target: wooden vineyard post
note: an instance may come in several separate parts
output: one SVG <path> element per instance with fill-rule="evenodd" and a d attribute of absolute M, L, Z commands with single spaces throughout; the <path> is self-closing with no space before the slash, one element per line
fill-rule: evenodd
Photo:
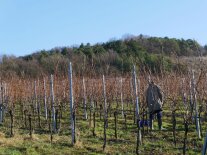
<path fill-rule="evenodd" d="M 31 139 L 32 137 L 32 123 L 31 114 L 28 115 L 29 123 L 29 133 Z"/>
<path fill-rule="evenodd" d="M 133 79 L 134 74 L 134 73 L 133 73 L 130 84 L 131 92 L 131 93 L 133 108 L 132 113 L 133 111 L 134 124 L 136 123 L 136 110 L 134 109 L 136 109 L 135 105 L 136 107 L 135 103 L 136 101 L 134 95 L 134 77 Z M 135 74 L 136 74 L 137 73 L 135 73 Z"/>
<path fill-rule="evenodd" d="M 41 115 L 41 103 L 40 105 L 41 101 L 40 97 L 41 99 L 40 95 L 40 91 L 37 96 L 37 105 L 38 119 L 38 125 L 40 129 L 41 127 L 41 117 L 40 119 Z M 38 86 L 37 84 L 38 88 L 40 88 L 40 83 L 38 78 Z"/>
<path fill-rule="evenodd" d="M 40 99 L 38 99 L 38 125 L 40 129 L 41 127 L 41 119 L 40 116 L 41 118 L 40 114 L 41 116 L 40 109 Z M 38 96 L 38 98 L 39 98 L 39 97 Z"/>
<path fill-rule="evenodd" d="M 90 109 L 89 118 L 89 127 L 91 127 L 92 117 L 92 112 L 94 107 L 93 106 L 93 100 L 91 96 L 90 102 L 90 106 L 89 111 Z"/>
<path fill-rule="evenodd" d="M 86 121 L 88 117 L 87 114 L 87 104 L 86 93 L 85 80 L 83 76 L 83 95 L 84 109 L 84 118 Z"/>
<path fill-rule="evenodd" d="M 143 108 L 142 115 L 143 126 L 142 127 L 142 134 L 144 140 L 145 130 L 145 108 Z M 140 115 L 140 117 L 141 117 L 141 116 Z M 141 118 L 140 119 L 141 121 Z M 146 119 L 146 121 L 147 121 L 147 120 Z"/>
<path fill-rule="evenodd" d="M 59 114 L 58 118 L 59 124 L 59 133 L 61 129 L 61 123 L 62 113 L 62 109 L 60 104 L 59 107 Z"/>
<path fill-rule="evenodd" d="M 20 106 L 21 116 L 22 121 L 24 118 L 24 104 L 21 98 L 20 100 L 20 104 L 19 102 Z"/>
<path fill-rule="evenodd" d="M 207 120 L 207 100 L 205 100 L 205 107 L 204 118 L 206 122 Z M 207 72 L 206 74 L 206 79 L 205 80 L 207 84 Z M 207 86 L 207 85 L 206 84 L 206 86 Z"/>
<path fill-rule="evenodd" d="M 102 84 L 103 82 L 103 90 L 104 104 L 104 139 L 103 150 L 105 150 L 106 144 L 106 135 L 107 121 L 107 105 L 106 92 L 106 88 L 105 77 L 103 74 Z"/>
<path fill-rule="evenodd" d="M 174 144 L 176 147 L 176 114 L 175 116 L 176 111 L 174 109 L 172 112 L 172 117 L 173 131 L 173 138 Z"/>
<path fill-rule="evenodd" d="M 34 81 L 34 95 L 35 107 L 35 111 L 38 112 L 37 98 L 37 87 L 36 89 L 37 85 L 36 87 L 36 81 Z"/>
<path fill-rule="evenodd" d="M 126 131 L 127 129 L 127 116 L 125 112 L 124 114 L 124 125 Z"/>
<path fill-rule="evenodd" d="M 33 130 L 35 130 L 36 124 L 36 117 L 34 116 L 36 116 L 35 112 L 35 108 L 33 104 L 31 106 L 33 121 L 34 119 Z"/>
<path fill-rule="evenodd" d="M 192 91 L 193 93 L 192 88 L 193 83 L 192 85 L 192 80 L 190 80 L 190 85 L 189 83 L 190 89 L 190 115 L 192 118 L 193 114 L 194 105 L 193 98 L 193 94 Z"/>
<path fill-rule="evenodd" d="M 118 96 L 118 88 L 117 84 L 118 86 L 117 81 L 116 78 L 114 83 L 115 85 L 115 95 L 116 105 L 116 109 L 120 108 L 119 107 Z"/>
<path fill-rule="evenodd" d="M 120 81 L 120 85 L 121 89 L 120 88 L 121 94 L 120 95 L 121 99 L 122 113 L 122 117 L 124 117 L 124 110 L 123 97 L 123 91 L 122 93 L 123 86 L 123 82 L 121 77 Z"/>
<path fill-rule="evenodd" d="M 43 83 L 44 95 L 44 107 L 45 117 L 46 121 L 48 119 L 48 115 L 47 102 L 47 96 L 46 85 L 46 81 L 44 77 Z"/>
<path fill-rule="evenodd" d="M 1 93 L 1 98 L 0 96 L 1 102 L 0 101 L 1 105 L 0 103 L 1 107 L 1 117 L 2 121 L 1 121 L 3 124 L 4 120 L 5 110 L 7 106 L 7 102 L 9 101 L 6 100 L 7 96 L 7 84 L 5 83 L 2 84 Z"/>
<path fill-rule="evenodd" d="M 100 108 L 99 113 L 100 111 L 99 115 L 101 121 L 102 116 L 102 112 L 103 108 L 102 104 L 100 104 Z"/>
<path fill-rule="evenodd" d="M 184 122 L 185 132 L 184 136 L 183 149 L 183 155 L 187 154 L 186 153 L 186 146 L 187 140 L 188 126 L 188 120 L 187 122 L 186 118 L 184 118 Z"/>
<path fill-rule="evenodd" d="M 2 97 L 3 88 L 2 81 L 0 84 L 0 124 L 4 123 L 3 122 L 3 95 Z"/>
<path fill-rule="evenodd" d="M 34 99 L 33 110 L 34 124 L 34 130 L 36 126 L 36 122 L 37 124 L 36 119 L 36 118 L 38 110 L 37 101 L 37 94 L 36 85 L 36 81 L 34 81 Z"/>
<path fill-rule="evenodd" d="M 118 114 L 116 110 L 114 113 L 114 119 L 115 123 L 114 121 L 115 125 L 115 137 L 117 141 L 117 114 Z"/>
<path fill-rule="evenodd" d="M 91 127 L 92 119 L 92 115 L 95 110 L 94 99 L 93 94 L 94 96 L 93 91 L 94 93 L 93 88 L 93 83 L 94 83 L 92 79 L 92 87 L 90 95 L 90 109 L 89 107 L 90 113 L 89 126 L 90 127 Z"/>
<path fill-rule="evenodd" d="M 50 141 L 52 145 L 53 138 L 53 134 L 51 124 L 51 118 L 52 120 L 51 114 L 51 110 L 48 111 L 49 117 L 48 121 L 49 127 L 50 137 Z"/>
<path fill-rule="evenodd" d="M 27 128 L 27 110 L 24 110 L 24 120 L 25 128 Z"/>
<path fill-rule="evenodd" d="M 52 127 L 54 134 L 56 131 L 56 124 L 55 111 L 55 107 L 54 103 L 55 105 L 54 94 L 54 88 L 53 75 L 51 75 L 50 78 L 50 92 L 51 100 L 51 104 L 52 108 L 51 106 L 52 110 L 52 121 L 53 127 Z"/>
<path fill-rule="evenodd" d="M 202 108 L 204 107 L 200 106 L 198 111 L 199 123 L 200 129 L 201 137 L 203 137 L 202 130 L 201 118 Z"/>
<path fill-rule="evenodd" d="M 74 105 L 73 92 L 73 87 L 72 72 L 72 65 L 70 61 L 69 66 L 69 88 L 70 92 L 69 93 L 70 109 L 70 117 L 71 121 L 70 119 L 71 124 L 72 138 L 72 145 L 76 144 L 75 143 L 75 119 L 74 121 L 75 115 L 74 107 L 73 103 Z"/>
<path fill-rule="evenodd" d="M 133 92 L 133 78 L 130 78 L 130 83 L 129 81 L 130 89 L 130 99 L 132 105 L 134 103 Z M 132 111 L 133 111 L 135 110 L 131 110 L 131 105 L 130 108 L 130 115 Z M 134 114 L 134 124 L 135 122 L 135 112 Z"/>
<path fill-rule="evenodd" d="M 6 83 L 3 83 L 2 92 L 2 122 L 4 122 L 5 109 L 6 105 Z"/>
<path fill-rule="evenodd" d="M 182 89 L 181 90 L 182 94 L 182 98 L 185 109 L 188 110 L 187 107 L 186 92 L 185 94 L 184 86 L 185 78 L 183 78 L 181 83 Z"/>
<path fill-rule="evenodd" d="M 55 120 L 56 128 L 55 126 L 56 130 L 57 132 L 58 130 L 58 114 L 59 116 L 58 112 L 58 108 L 55 112 Z"/>
<path fill-rule="evenodd" d="M 12 110 L 9 110 L 10 117 L 11 121 L 10 126 L 10 136 L 13 137 L 14 136 L 13 129 L 13 125 L 14 119 Z"/>
<path fill-rule="evenodd" d="M 203 147 L 202 151 L 202 155 L 206 155 L 207 149 L 207 133 L 206 131 L 206 135 Z"/>
<path fill-rule="evenodd" d="M 141 137 L 142 139 L 141 132 L 139 122 L 140 122 L 139 113 L 139 101 L 137 88 L 137 84 L 136 69 L 134 65 L 133 67 L 133 84 L 134 96 L 135 100 L 136 114 L 137 131 L 137 141 L 136 154 L 139 154 L 139 145 L 143 144 L 142 143 L 142 141 Z"/>
<path fill-rule="evenodd" d="M 200 130 L 201 132 L 200 127 L 198 114 L 197 101 L 196 90 L 195 86 L 196 88 L 195 83 L 195 78 L 194 71 L 192 71 L 192 78 L 193 90 L 194 102 L 195 114 L 196 128 L 199 140 L 200 138 L 201 140 L 201 133 Z"/>
<path fill-rule="evenodd" d="M 95 132 L 96 124 L 96 117 L 95 113 L 96 114 L 94 109 L 93 114 L 93 136 L 96 136 Z"/>

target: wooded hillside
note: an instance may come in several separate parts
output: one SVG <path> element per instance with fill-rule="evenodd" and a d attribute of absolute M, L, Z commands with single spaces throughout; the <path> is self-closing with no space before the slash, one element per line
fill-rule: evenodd
<path fill-rule="evenodd" d="M 94 45 L 90 45 L 89 43 L 74 47 L 57 47 L 47 51 L 46 50 L 42 50 L 26 56 L 21 57 L 7 56 L 2 56 L 1 63 L 0 67 L 1 73 L 4 77 L 12 76 L 16 75 L 22 77 L 35 77 L 47 74 L 58 74 L 67 75 L 67 65 L 69 61 L 72 61 L 76 74 L 83 74 L 87 75 L 92 74 L 105 74 L 107 75 L 112 74 L 116 74 L 129 73 L 131 70 L 132 64 L 136 64 L 141 72 L 149 72 L 153 73 L 168 72 L 178 72 L 186 70 L 186 66 L 180 62 L 174 61 L 181 56 L 192 56 L 207 55 L 207 46 L 201 46 L 197 41 L 190 39 L 185 40 L 183 39 L 151 37 L 140 35 L 136 37 L 131 37 L 129 36 L 124 39 L 116 40 L 112 40 L 108 42 L 104 43 L 98 43 Z"/>

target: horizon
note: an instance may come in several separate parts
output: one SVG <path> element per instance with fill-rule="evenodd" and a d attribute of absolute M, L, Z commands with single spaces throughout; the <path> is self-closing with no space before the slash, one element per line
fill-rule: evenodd
<path fill-rule="evenodd" d="M 94 46 L 96 44 L 101 44 L 112 41 L 120 40 L 124 40 L 129 38 L 138 37 L 140 35 L 146 36 L 149 37 L 154 37 L 159 38 L 161 37 L 159 36 L 152 36 L 141 34 L 134 36 L 136 35 L 128 34 L 124 34 L 126 35 L 122 35 L 122 37 L 118 38 L 112 37 L 106 41 L 104 42 L 99 42 L 91 43 L 87 42 L 83 43 L 70 45 L 66 46 L 57 46 L 46 49 L 41 49 L 30 52 L 24 55 L 7 54 L 1 54 L 0 52 L 0 56 L 4 56 L 5 55 L 7 56 L 22 57 L 32 54 L 40 52 L 44 50 L 47 51 L 49 51 L 53 49 L 60 48 L 64 48 L 64 47 L 68 48 L 72 48 L 77 47 L 79 48 L 80 45 L 83 44 L 85 45 L 89 43 L 91 45 L 89 46 Z M 192 39 L 190 38 L 177 38 L 165 36 L 164 36 L 162 37 L 161 38 L 169 37 L 167 38 L 172 39 L 185 39 L 183 40 Z M 202 45 L 198 42 L 202 47 L 204 45 Z M 194 40 L 193 38 L 192 40 Z M 195 41 L 197 41 L 196 39 Z"/>
<path fill-rule="evenodd" d="M 16 2 L 6 1 L 1 1 L 0 10 L 0 22 L 1 26 L 0 31 L 0 55 L 7 54 L 5 55 L 24 56 L 42 50 L 49 50 L 56 47 L 71 47 L 71 46 L 89 43 L 93 45 L 97 43 L 103 43 L 115 38 L 116 39 L 121 39 L 125 36 L 130 35 L 137 36 L 141 34 L 154 37 L 166 37 L 180 39 L 189 39 L 196 40 L 200 45 L 204 46 L 207 42 L 206 38 L 207 34 L 205 30 L 207 23 L 203 18 L 205 15 L 205 8 L 207 2 L 199 1 L 194 2 L 185 0 L 181 2 L 172 1 L 164 2 L 162 0 L 145 2 L 132 0 L 125 2 L 121 2 L 117 0 L 113 1 L 107 0 L 100 2 L 93 0 L 89 3 L 84 1 L 78 0 L 75 2 L 65 0 L 55 1 L 51 1 L 47 0 L 43 1 L 31 1 L 21 0 Z"/>

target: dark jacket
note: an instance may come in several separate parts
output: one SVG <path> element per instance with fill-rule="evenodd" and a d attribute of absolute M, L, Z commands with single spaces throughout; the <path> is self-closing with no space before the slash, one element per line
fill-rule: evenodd
<path fill-rule="evenodd" d="M 148 107 L 149 113 L 153 114 L 158 112 L 161 111 L 162 111 L 162 106 L 163 96 L 159 87 L 153 83 L 150 83 L 147 89 L 146 94 L 146 102 Z"/>

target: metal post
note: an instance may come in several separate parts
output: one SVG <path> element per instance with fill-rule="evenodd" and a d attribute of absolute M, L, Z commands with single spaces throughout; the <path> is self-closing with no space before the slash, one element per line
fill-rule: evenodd
<path fill-rule="evenodd" d="M 43 81 L 44 85 L 43 83 L 44 87 L 43 85 L 44 89 L 44 103 L 45 115 L 46 121 L 48 117 L 47 104 L 47 95 L 46 84 L 45 77 Z"/>
<path fill-rule="evenodd" d="M 103 74 L 103 82 L 102 80 L 103 84 L 103 89 L 104 103 L 104 108 L 105 116 L 105 120 L 107 117 L 107 105 L 106 92 L 106 88 L 105 77 Z"/>
<path fill-rule="evenodd" d="M 56 122 L 55 119 L 56 121 L 55 116 L 55 107 L 54 103 L 55 105 L 54 92 L 54 88 L 53 75 L 51 75 L 50 80 L 50 93 L 51 99 L 52 113 L 52 119 L 53 127 L 53 131 L 56 132 Z"/>
<path fill-rule="evenodd" d="M 104 139 L 103 150 L 105 150 L 106 144 L 106 135 L 107 121 L 107 107 L 106 92 L 106 87 L 105 78 L 103 74 L 103 80 L 102 78 L 103 86 L 103 90 L 104 104 Z"/>
<path fill-rule="evenodd" d="M 87 118 L 87 104 L 86 93 L 85 80 L 83 76 L 83 91 L 84 105 L 84 117 L 87 121 L 88 116 Z"/>
<path fill-rule="evenodd" d="M 197 103 L 196 89 L 195 86 L 195 80 L 194 69 L 192 72 L 192 78 L 193 82 L 192 80 L 193 88 L 194 102 L 194 107 L 195 105 L 194 109 L 195 107 L 195 112 L 196 126 L 198 137 L 200 140 L 201 138 L 200 127 L 198 114 Z"/>
<path fill-rule="evenodd" d="M 136 109 L 136 116 L 138 120 L 139 114 L 139 101 L 138 94 L 137 85 L 137 81 L 136 77 L 137 79 L 136 74 L 136 69 L 134 65 L 133 68 L 133 84 L 134 94 Z"/>
<path fill-rule="evenodd" d="M 70 107 L 71 126 L 72 134 L 72 143 L 74 146 L 75 142 L 75 127 L 74 125 L 75 121 L 73 116 L 74 112 L 73 106 L 74 102 L 73 99 L 74 101 L 73 96 L 73 88 L 72 73 L 72 65 L 70 61 L 69 66 L 69 88 L 70 92 L 69 93 Z"/>
<path fill-rule="evenodd" d="M 141 143 L 142 145 L 142 138 L 139 122 L 139 100 L 138 95 L 137 84 L 136 69 L 134 65 L 133 68 L 133 84 L 135 101 L 136 109 L 136 121 L 138 129 L 137 138 L 138 138 L 137 141 L 137 150 L 138 152 L 138 147 Z"/>

